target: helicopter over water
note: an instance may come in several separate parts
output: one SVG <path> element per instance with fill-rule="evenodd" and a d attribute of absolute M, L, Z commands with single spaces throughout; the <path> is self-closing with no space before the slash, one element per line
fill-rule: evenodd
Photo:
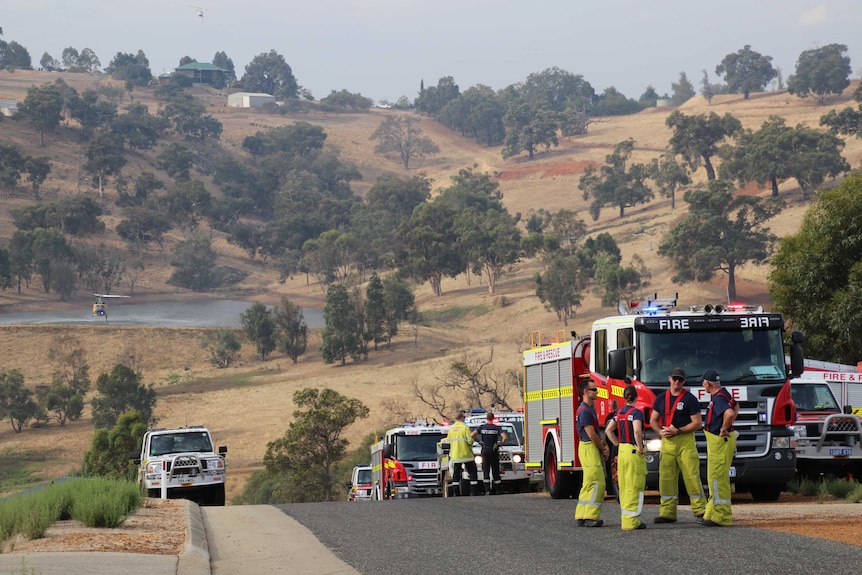
<path fill-rule="evenodd" d="M 108 315 L 107 304 L 104 300 L 107 298 L 127 298 L 131 296 L 122 295 L 100 294 L 92 294 L 97 298 L 92 307 L 92 316 L 103 316 L 107 324 L 108 321 Z"/>

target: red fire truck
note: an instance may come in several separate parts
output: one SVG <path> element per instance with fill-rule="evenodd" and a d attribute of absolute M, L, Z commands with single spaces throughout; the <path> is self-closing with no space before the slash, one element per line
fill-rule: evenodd
<path fill-rule="evenodd" d="M 717 370 L 724 385 L 742 407 L 735 426 L 740 435 L 731 472 L 738 492 L 749 491 L 758 500 L 776 500 L 794 473 L 795 463 L 789 426 L 797 418 L 789 381 L 803 372 L 802 334 L 794 331 L 791 344 L 783 343 L 784 321 L 780 314 L 763 312 L 762 308 L 742 305 L 694 305 L 680 312 L 676 297 L 633 302 L 626 314 L 594 321 L 590 335 L 568 339 L 559 331 L 555 343 L 542 343 L 540 333 L 533 332 L 531 348 L 523 353 L 527 468 L 544 471 L 546 487 L 553 498 L 577 497 L 582 476 L 577 454 L 576 410 L 579 403 L 578 383 L 588 377 L 599 387 L 596 409 L 601 427 L 623 402 L 622 394 L 629 381 L 638 389 L 637 407 L 644 411 L 648 422 L 656 395 L 668 388 L 668 376 L 674 367 L 682 367 L 688 376 L 686 387 L 706 406 L 710 400 L 701 387 L 702 375 L 708 368 Z M 647 489 L 657 489 L 660 439 L 650 430 L 646 435 L 648 473 Z M 705 475 L 705 437 L 699 431 L 697 441 Z M 790 366 L 786 365 L 785 347 L 789 347 Z M 609 489 L 614 489 L 615 482 L 608 480 Z"/>
<path fill-rule="evenodd" d="M 392 444 L 387 444 L 383 441 L 375 443 L 371 448 L 372 466 L 372 480 L 371 499 L 377 501 L 395 499 L 404 499 L 408 498 L 409 489 L 408 484 L 410 478 L 401 462 L 394 458 L 392 453 L 394 449 Z"/>

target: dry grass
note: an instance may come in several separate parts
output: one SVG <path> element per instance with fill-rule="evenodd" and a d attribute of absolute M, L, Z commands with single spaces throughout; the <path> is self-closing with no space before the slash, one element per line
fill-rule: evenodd
<path fill-rule="evenodd" d="M 282 435 L 293 417 L 292 393 L 306 387 L 329 387 L 362 400 L 371 408 L 371 416 L 349 430 L 354 441 L 392 421 L 394 415 L 385 410 L 386 400 L 394 400 L 415 416 L 434 416 L 412 394 L 413 385 L 431 384 L 448 363 L 464 354 L 494 355 L 495 367 L 516 369 L 532 329 L 552 333 L 560 329 L 587 332 L 593 320 L 616 311 L 600 307 L 596 298 L 588 295 L 571 325 L 563 327 L 536 299 L 531 279 L 539 264 L 530 261 L 519 264 L 498 284 L 497 294 L 489 294 L 477 277 L 443 280 L 444 296 L 436 299 L 425 285 L 417 287 L 417 303 L 424 312 L 461 307 L 486 309 L 488 313 L 467 315 L 450 325 L 406 326 L 391 348 L 373 353 L 367 363 L 330 366 L 321 363 L 315 341 L 296 365 L 277 355 L 265 363 L 257 362 L 251 349 L 244 347 L 242 364 L 224 371 L 212 368 L 198 344 L 203 330 L 99 327 L 0 327 L 0 368 L 21 368 L 31 386 L 48 380 L 51 369 L 45 361 L 52 337 L 72 333 L 87 351 L 94 376 L 109 369 L 127 346 L 142 356 L 145 381 L 160 390 L 157 414 L 163 425 L 208 424 L 221 444 L 229 445 L 228 498 L 240 492 L 244 479 L 261 464 L 267 443 Z M 259 130 L 301 120 L 323 126 L 331 143 L 360 168 L 365 178 L 353 188 L 363 195 L 384 170 L 407 176 L 423 170 L 439 187 L 448 185 L 451 174 L 472 165 L 497 176 L 508 210 L 526 215 L 537 209 L 578 211 L 593 232 L 609 231 L 621 247 L 625 263 L 636 253 L 645 260 L 653 276 L 649 292 L 680 292 L 682 304 L 725 300 L 723 276 L 707 284 L 673 285 L 668 261 L 653 254 L 668 228 L 685 214 L 680 194 L 675 211 L 664 197 L 629 211 L 621 220 L 615 210 L 604 210 L 596 223 L 591 220 L 577 184 L 584 167 L 591 162 L 601 163 L 617 143 L 630 137 L 636 139 L 635 161 L 647 161 L 661 152 L 670 134 L 663 122 L 671 110 L 649 110 L 634 116 L 599 119 L 586 137 L 564 139 L 558 148 L 537 155 L 534 161 L 518 158 L 502 161 L 498 147 L 487 148 L 466 140 L 427 119 L 421 127 L 441 147 L 441 154 L 418 162 L 406 173 L 395 158 L 380 159 L 368 139 L 388 110 L 372 110 L 369 114 L 283 117 L 211 106 L 210 112 L 224 124 L 223 144 L 238 152 L 243 138 Z M 305 307 L 323 306 L 323 288 L 301 276 L 279 285 L 276 274 L 215 235 L 221 264 L 240 268 L 250 274 L 240 286 L 206 296 L 275 303 L 283 296 Z M 78 468 L 94 432 L 86 412 L 84 419 L 61 428 L 54 425 L 15 434 L 5 422 L 0 428 L 0 455 L 44 450 L 57 456 L 42 475 L 49 478 Z M 784 115 L 788 124 L 816 126 L 826 109 L 784 93 L 755 94 L 749 102 L 734 96 L 715 97 L 710 105 L 698 97 L 681 108 L 687 114 L 730 112 L 754 130 L 771 114 Z M 4 139 L 22 147 L 26 153 L 59 155 L 43 193 L 48 199 L 88 188 L 78 177 L 77 134 L 68 128 L 46 136 L 46 149 L 38 149 L 38 137 L 25 124 L 5 121 L 0 125 Z M 155 300 L 174 297 L 175 290 L 164 283 L 169 274 L 166 259 L 179 235 L 170 235 L 164 253 L 154 250 L 146 255 L 146 271 L 136 286 L 136 296 Z M 54 80 L 59 74 L 0 71 L 0 98 L 23 98 L 28 86 Z M 795 231 L 807 207 L 791 181 L 780 186 L 790 206 L 769 225 L 780 236 Z M 33 287 L 19 296 L 11 290 L 0 294 L 0 310 L 56 308 L 87 303 L 61 304 Z M 752 303 L 767 303 L 766 267 L 747 266 L 738 274 L 738 294 Z M 12 234 L 7 209 L 30 202 L 22 189 L 6 198 L 0 211 L 0 241 Z M 845 155 L 853 167 L 862 161 L 862 140 L 848 140 Z M 99 79 L 94 76 L 63 74 L 64 79 L 79 90 Z M 131 175 L 148 168 L 149 157 L 135 156 L 127 169 Z M 109 203 L 108 229 L 116 224 L 120 211 Z M 153 105 L 152 94 L 135 92 L 135 99 Z M 103 239 L 107 244 L 121 245 L 112 230 Z M 848 105 L 849 95 L 834 105 Z M 502 294 L 508 303 L 496 306 Z"/>

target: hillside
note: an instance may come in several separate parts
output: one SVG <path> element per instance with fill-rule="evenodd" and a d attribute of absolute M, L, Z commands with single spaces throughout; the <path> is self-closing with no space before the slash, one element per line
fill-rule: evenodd
<path fill-rule="evenodd" d="M 207 363 L 206 353 L 199 347 L 202 331 L 102 326 L 74 327 L 0 327 L 0 369 L 21 368 L 31 386 L 45 381 L 51 374 L 45 358 L 53 337 L 71 333 L 87 350 L 93 376 L 110 368 L 122 352 L 139 354 L 145 379 L 159 390 L 159 425 L 208 424 L 219 442 L 229 445 L 230 478 L 228 498 L 239 492 L 243 478 L 259 467 L 268 442 L 281 436 L 291 420 L 293 392 L 308 386 L 329 387 L 362 400 L 371 408 L 371 416 L 350 429 L 350 440 L 357 443 L 366 434 L 403 415 L 434 416 L 413 396 L 412 387 L 432 384 L 448 363 L 467 354 L 492 355 L 497 369 L 516 369 L 532 329 L 551 334 L 561 329 L 587 332 L 593 319 L 614 313 L 588 294 L 574 321 L 565 327 L 536 299 L 531 279 L 539 264 L 526 260 L 499 281 L 497 293 L 489 294 L 478 278 L 443 279 L 443 297 L 433 297 L 427 285 L 417 286 L 417 304 L 428 320 L 417 326 L 405 326 L 391 349 L 374 352 L 366 363 L 343 366 L 325 366 L 318 356 L 319 336 L 314 334 L 307 354 L 295 365 L 277 354 L 265 363 L 258 362 L 248 347 L 242 350 L 244 361 L 234 369 L 216 370 Z M 601 163 L 617 143 L 630 137 L 636 139 L 635 161 L 647 161 L 662 152 L 670 134 L 663 121 L 673 109 L 652 109 L 633 116 L 598 118 L 587 136 L 562 140 L 559 147 L 537 154 L 533 162 L 521 157 L 502 161 L 499 148 L 480 147 L 430 120 L 422 120 L 422 128 L 441 149 L 441 153 L 418 163 L 406 173 L 397 160 L 375 156 L 369 137 L 390 110 L 372 110 L 366 114 L 283 117 L 224 107 L 215 95 L 205 94 L 211 114 L 224 124 L 223 146 L 239 154 L 242 138 L 264 128 L 302 120 L 324 127 L 329 143 L 360 168 L 364 179 L 352 187 L 362 196 L 385 170 L 404 176 L 423 171 L 440 187 L 447 186 L 451 175 L 472 164 L 496 177 L 509 210 L 527 215 L 534 210 L 556 211 L 562 208 L 578 211 L 593 233 L 609 231 L 621 247 L 626 264 L 634 253 L 643 257 L 652 275 L 649 292 L 680 293 L 681 304 L 725 301 L 723 276 L 707 284 L 673 285 L 668 261 L 652 254 L 671 225 L 686 213 L 679 193 L 676 211 L 664 197 L 629 211 L 622 220 L 609 208 L 593 223 L 577 182 L 589 162 Z M 6 470 L 28 467 L 36 477 L 49 478 L 77 468 L 92 436 L 92 426 L 87 416 L 82 421 L 13 433 L 6 421 L 0 427 L 0 453 Z M 250 274 L 240 285 L 194 297 L 226 297 L 274 303 L 284 296 L 305 307 L 323 307 L 323 289 L 312 280 L 299 276 L 279 285 L 277 274 L 215 234 L 219 264 L 238 268 Z M 81 148 L 77 130 L 68 126 L 46 136 L 46 148 L 38 148 L 39 137 L 26 123 L 4 120 L 0 125 L 0 140 L 16 144 L 27 154 L 51 156 L 54 170 L 42 190 L 46 199 L 82 191 L 97 195 L 78 174 Z M 771 114 L 783 115 L 789 125 L 817 126 L 826 109 L 783 92 L 755 94 L 747 101 L 738 96 L 718 96 L 710 103 L 697 97 L 680 108 L 687 114 L 729 112 L 755 130 Z M 135 296 L 155 300 L 190 296 L 166 284 L 169 256 L 180 235 L 170 233 L 164 249 L 147 252 L 145 273 L 135 286 Z M 0 98 L 23 99 L 28 86 L 52 81 L 60 75 L 79 91 L 105 79 L 98 76 L 17 71 L 0 73 Z M 88 297 L 63 304 L 34 285 L 19 296 L 12 290 L 0 293 L 0 311 L 90 305 Z M 795 231 L 807 206 L 792 182 L 784 182 L 780 189 L 789 206 L 769 225 L 780 237 Z M 740 297 L 753 303 L 767 303 L 766 268 L 750 266 L 740 271 L 737 288 Z M 9 209 L 31 202 L 23 188 L 7 195 L 0 206 L 0 243 L 12 236 Z M 113 229 L 121 215 L 107 191 L 105 244 L 122 246 Z M 862 140 L 848 140 L 844 155 L 855 168 L 862 162 Z M 131 175 L 148 168 L 154 154 L 134 157 L 125 170 Z M 134 98 L 155 107 L 151 92 L 135 92 Z M 854 84 L 832 106 L 848 105 Z M 197 174 L 213 193 L 217 191 L 208 177 Z M 402 406 L 397 413 L 385 410 L 393 405 Z M 743 193 L 768 193 L 751 188 Z M 694 178 L 705 179 L 702 169 Z"/>

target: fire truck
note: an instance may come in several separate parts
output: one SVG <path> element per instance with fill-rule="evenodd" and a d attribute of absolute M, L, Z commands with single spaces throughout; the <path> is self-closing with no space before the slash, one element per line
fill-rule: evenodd
<path fill-rule="evenodd" d="M 803 477 L 819 478 L 824 476 L 855 477 L 862 475 L 862 365 L 855 366 L 810 360 L 805 359 L 806 372 L 802 378 L 792 380 L 792 392 L 798 415 L 797 421 L 790 428 L 794 434 L 797 463 L 797 474 Z"/>
<path fill-rule="evenodd" d="M 382 441 L 385 445 L 391 446 L 387 456 L 397 460 L 404 468 L 408 477 L 408 497 L 438 496 L 442 493 L 437 483 L 437 443 L 447 435 L 448 429 L 438 425 L 429 423 L 424 420 L 415 420 L 394 428 L 387 430 Z"/>
<path fill-rule="evenodd" d="M 409 491 L 409 477 L 403 465 L 392 456 L 393 446 L 382 441 L 372 444 L 371 451 L 372 464 L 371 469 L 371 500 L 378 501 L 397 499 L 407 499 Z"/>
<path fill-rule="evenodd" d="M 790 425 L 796 420 L 796 409 L 791 396 L 790 379 L 803 373 L 802 333 L 793 332 L 790 345 L 783 342 L 784 322 L 782 315 L 763 311 L 760 307 L 741 305 L 693 305 L 683 311 L 677 308 L 677 296 L 631 303 L 630 311 L 620 305 L 621 315 L 596 320 L 589 335 L 568 339 L 559 331 L 556 342 L 542 344 L 540 332 L 533 332 L 531 348 L 523 353 L 527 448 L 527 468 L 544 471 L 546 488 L 553 498 L 577 497 L 583 475 L 577 456 L 576 410 L 579 403 L 578 384 L 586 378 L 594 381 L 599 390 L 595 406 L 601 428 L 623 403 L 622 393 L 629 382 L 638 390 L 637 405 L 649 420 L 656 396 L 669 387 L 668 376 L 674 367 L 682 367 L 688 376 L 686 386 L 706 408 L 710 398 L 702 388 L 702 375 L 708 368 L 717 370 L 725 387 L 741 405 L 735 428 L 739 433 L 731 474 L 738 492 L 750 491 L 757 500 L 776 500 L 796 470 Z M 648 429 L 645 442 L 648 471 L 647 489 L 657 489 L 661 439 Z M 705 478 L 706 439 L 701 431 L 696 438 Z M 613 477 L 611 457 L 605 471 Z M 790 367 L 786 364 L 785 348 L 789 348 Z M 615 482 L 609 478 L 608 487 L 615 492 Z"/>

